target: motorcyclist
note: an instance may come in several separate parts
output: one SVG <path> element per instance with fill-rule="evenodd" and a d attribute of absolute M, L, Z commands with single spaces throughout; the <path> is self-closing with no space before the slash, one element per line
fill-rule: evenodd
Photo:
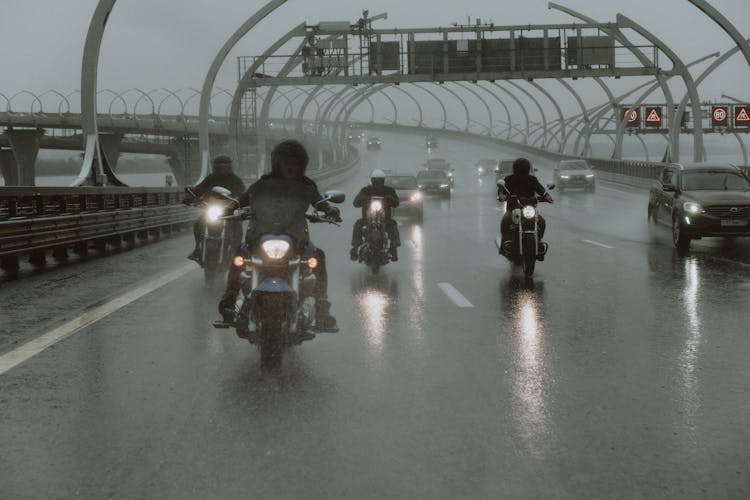
<path fill-rule="evenodd" d="M 330 304 L 327 294 L 327 274 L 325 253 L 310 242 L 306 214 L 307 209 L 311 205 L 317 210 L 325 213 L 326 219 L 337 222 L 341 221 L 339 209 L 324 202 L 314 181 L 304 175 L 309 161 L 309 156 L 303 145 L 295 140 L 285 140 L 276 145 L 271 154 L 272 169 L 249 187 L 239 198 L 240 206 L 250 206 L 254 217 L 249 222 L 245 238 L 246 244 L 251 245 L 263 233 L 288 234 L 294 237 L 299 246 L 298 251 L 307 253 L 318 259 L 318 266 L 312 270 L 316 278 L 315 290 L 317 327 L 318 331 L 338 331 L 336 320 L 330 313 Z M 228 324 L 234 321 L 234 305 L 240 285 L 240 269 L 232 265 L 229 273 L 227 287 L 218 309 Z"/>
<path fill-rule="evenodd" d="M 396 208 L 399 204 L 399 198 L 394 188 L 385 185 L 385 173 L 380 169 L 376 169 L 371 173 L 370 180 L 370 185 L 363 187 L 354 199 L 353 202 L 354 207 L 362 207 L 362 217 L 355 222 L 353 227 L 352 244 L 350 251 L 350 256 L 351 260 L 356 261 L 358 257 L 358 248 L 361 242 L 363 229 L 366 223 L 366 212 L 371 197 L 375 196 L 384 198 L 385 204 L 384 212 L 386 224 L 386 230 L 391 242 L 390 249 L 391 261 L 398 261 L 397 247 L 400 246 L 400 237 L 397 223 L 391 217 L 391 208 Z"/>
<path fill-rule="evenodd" d="M 518 197 L 518 199 L 536 206 L 537 202 L 537 195 L 549 203 L 553 203 L 553 199 L 535 176 L 531 175 L 531 162 L 525 158 L 517 158 L 513 164 L 513 174 L 509 175 L 504 178 L 506 189 L 498 185 L 498 201 L 507 201 L 509 197 L 507 192 Z M 510 229 L 512 222 L 512 210 L 519 207 L 508 206 L 501 222 L 501 237 L 503 243 L 499 251 L 502 255 L 506 255 L 510 253 L 507 243 L 511 240 Z M 545 219 L 539 213 L 538 218 L 538 235 L 540 260 L 544 259 L 542 239 L 545 233 L 546 223 Z"/>
<path fill-rule="evenodd" d="M 187 193 L 182 202 L 188 205 L 193 203 L 204 195 L 212 190 L 216 186 L 223 187 L 231 191 L 233 196 L 238 197 L 245 191 L 245 186 L 243 182 L 232 170 L 232 161 L 230 157 L 225 155 L 219 155 L 214 158 L 212 162 L 212 172 L 207 176 L 198 184 L 190 189 L 193 194 Z M 202 215 L 194 224 L 194 230 L 195 246 L 193 252 L 186 258 L 200 262 L 202 241 L 205 227 L 205 221 Z"/>

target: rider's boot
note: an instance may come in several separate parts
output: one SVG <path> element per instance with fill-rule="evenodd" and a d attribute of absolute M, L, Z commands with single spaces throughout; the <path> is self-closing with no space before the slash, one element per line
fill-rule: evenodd
<path fill-rule="evenodd" d="M 331 303 L 326 299 L 318 299 L 316 302 L 316 325 L 315 330 L 318 332 L 329 332 L 334 333 L 339 331 L 336 319 L 330 313 Z"/>

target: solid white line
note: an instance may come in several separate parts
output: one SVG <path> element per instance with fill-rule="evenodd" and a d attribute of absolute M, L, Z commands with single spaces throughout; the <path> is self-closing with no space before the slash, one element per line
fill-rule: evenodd
<path fill-rule="evenodd" d="M 591 244 L 597 246 L 609 249 L 613 249 L 614 247 L 594 241 L 590 240 L 580 240 L 583 242 Z"/>
<path fill-rule="evenodd" d="M 464 308 L 470 307 L 474 307 L 458 290 L 449 283 L 438 283 L 438 285 L 443 292 L 452 300 L 456 306 Z"/>
<path fill-rule="evenodd" d="M 0 375 L 1 375 L 39 353 L 54 344 L 129 304 L 192 271 L 196 270 L 195 265 L 191 263 L 160 277 L 114 299 L 107 303 L 87 311 L 78 317 L 5 354 L 0 357 Z"/>
<path fill-rule="evenodd" d="M 413 250 L 417 250 L 417 246 L 413 240 L 407 240 L 406 242 L 409 247 Z"/>

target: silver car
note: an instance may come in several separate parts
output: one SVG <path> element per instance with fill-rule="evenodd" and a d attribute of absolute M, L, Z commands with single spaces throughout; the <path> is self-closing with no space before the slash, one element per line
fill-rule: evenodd
<path fill-rule="evenodd" d="M 560 190 L 572 188 L 580 188 L 590 192 L 594 192 L 596 185 L 596 177 L 594 172 L 585 160 L 561 160 L 553 173 L 554 179 L 554 183 Z"/>

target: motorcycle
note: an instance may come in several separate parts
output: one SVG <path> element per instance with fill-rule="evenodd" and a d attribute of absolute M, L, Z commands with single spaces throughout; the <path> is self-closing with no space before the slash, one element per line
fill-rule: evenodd
<path fill-rule="evenodd" d="M 231 264 L 240 270 L 240 288 L 234 304 L 235 323 L 214 322 L 214 328 L 227 328 L 234 326 L 238 336 L 259 347 L 262 370 L 274 370 L 280 367 L 284 349 L 315 338 L 316 312 L 316 301 L 314 293 L 316 280 L 313 270 L 319 265 L 314 255 L 315 249 L 311 244 L 299 251 L 297 242 L 290 234 L 261 234 L 250 246 L 245 242 Z M 345 199 L 345 193 L 338 191 L 325 192 L 322 202 L 342 203 Z M 333 221 L 318 216 L 317 212 L 306 214 L 307 220 L 313 223 L 326 222 L 338 225 Z M 236 215 L 242 218 L 252 218 L 252 212 L 245 210 Z"/>
<path fill-rule="evenodd" d="M 358 262 L 363 262 L 375 272 L 382 266 L 390 262 L 391 258 L 390 249 L 391 242 L 386 227 L 385 200 L 383 197 L 373 196 L 370 199 L 366 213 L 365 224 L 363 228 L 361 241 L 357 249 Z"/>
<path fill-rule="evenodd" d="M 205 222 L 201 246 L 201 259 L 199 263 L 203 267 L 206 286 L 213 286 L 220 274 L 227 269 L 232 254 L 239 244 L 243 235 L 241 221 L 234 221 L 227 217 L 233 214 L 238 203 L 229 190 L 220 186 L 216 186 L 203 196 L 199 197 L 188 187 L 185 191 L 197 200 L 191 205 L 201 208 L 204 212 L 203 218 Z"/>
<path fill-rule="evenodd" d="M 525 277 L 531 277 L 534 273 L 536 261 L 541 259 L 547 253 L 548 244 L 542 241 L 540 249 L 538 227 L 539 214 L 536 206 L 538 202 L 546 200 L 536 195 L 532 198 L 519 197 L 510 193 L 507 188 L 503 179 L 497 180 L 497 186 L 505 190 L 508 196 L 507 207 L 511 212 L 512 222 L 510 228 L 511 239 L 505 243 L 505 248 L 503 249 L 502 237 L 498 236 L 495 240 L 496 246 L 507 259 L 515 265 L 523 265 Z M 554 184 L 550 184 L 546 186 L 548 190 L 554 189 Z"/>

